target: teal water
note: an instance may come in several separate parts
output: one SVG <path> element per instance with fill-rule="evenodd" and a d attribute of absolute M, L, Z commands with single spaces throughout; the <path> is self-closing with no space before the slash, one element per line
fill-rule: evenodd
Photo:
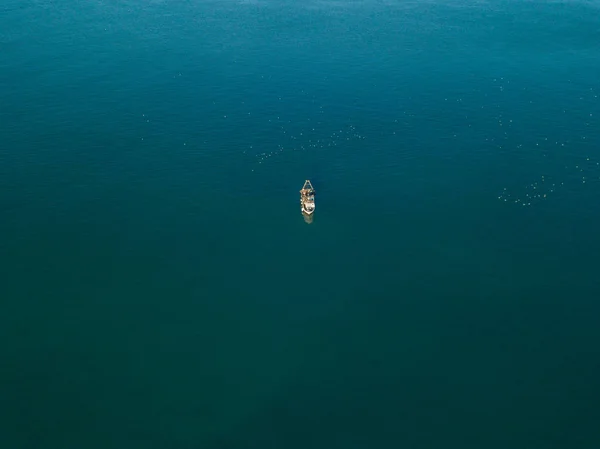
<path fill-rule="evenodd" d="M 316 1 L 88 1 L 7 0 L 0 8 L 0 337 L 0 448 L 147 448 L 462 448 L 592 449 L 600 447 L 600 325 L 600 211 L 600 4 L 595 1 Z M 306 225 L 299 211 L 298 190 L 309 177 L 318 191 L 314 223 Z"/>

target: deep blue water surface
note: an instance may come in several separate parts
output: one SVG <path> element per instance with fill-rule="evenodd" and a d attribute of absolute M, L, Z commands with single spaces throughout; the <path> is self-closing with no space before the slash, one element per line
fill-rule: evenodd
<path fill-rule="evenodd" d="M 91 1 L 7 0 L 0 9 L 0 447 L 8 449 L 215 449 L 320 448 L 593 449 L 600 448 L 600 207 L 600 3 L 596 1 L 299 1 L 283 0 Z M 306 225 L 299 211 L 298 190 L 310 178 L 318 192 L 314 222 Z"/>

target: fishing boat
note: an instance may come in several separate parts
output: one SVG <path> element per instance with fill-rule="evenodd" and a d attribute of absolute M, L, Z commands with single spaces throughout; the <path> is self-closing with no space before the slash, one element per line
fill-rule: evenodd
<path fill-rule="evenodd" d="M 306 180 L 303 187 L 300 191 L 300 196 L 301 210 L 303 214 L 312 215 L 315 209 L 315 191 L 310 181 Z"/>

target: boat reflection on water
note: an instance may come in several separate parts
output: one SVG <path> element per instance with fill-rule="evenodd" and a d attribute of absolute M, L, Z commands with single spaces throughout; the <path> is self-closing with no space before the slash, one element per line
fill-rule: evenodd
<path fill-rule="evenodd" d="M 303 217 L 305 222 L 309 224 L 310 224 L 313 222 L 314 216 L 313 214 L 308 214 L 304 212 L 302 212 Z"/>

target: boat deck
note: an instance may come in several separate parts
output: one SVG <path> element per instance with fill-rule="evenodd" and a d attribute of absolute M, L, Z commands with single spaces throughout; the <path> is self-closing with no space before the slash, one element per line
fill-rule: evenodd
<path fill-rule="evenodd" d="M 304 185 L 300 192 L 300 197 L 301 209 L 304 214 L 309 214 L 309 215 L 313 213 L 315 209 L 315 192 L 314 188 L 309 180 L 306 180 Z"/>

